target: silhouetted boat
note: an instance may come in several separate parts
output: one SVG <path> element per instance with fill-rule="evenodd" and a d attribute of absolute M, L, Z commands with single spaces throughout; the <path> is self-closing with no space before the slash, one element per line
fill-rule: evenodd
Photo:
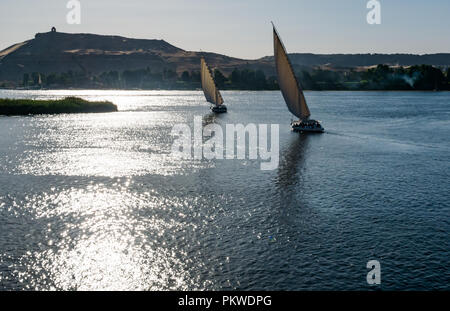
<path fill-rule="evenodd" d="M 224 102 L 219 90 L 215 82 L 212 74 L 203 57 L 201 59 L 201 79 L 202 87 L 205 97 L 208 102 L 212 103 L 211 110 L 216 113 L 222 113 L 227 112 L 227 107 L 223 104 Z"/>
<path fill-rule="evenodd" d="M 291 126 L 294 131 L 305 132 L 324 132 L 324 129 L 319 121 L 310 119 L 310 112 L 301 86 L 296 77 L 292 66 L 283 43 L 280 38 L 274 24 L 272 23 L 273 27 L 274 41 L 274 56 L 278 78 L 278 83 L 289 111 L 296 116 L 300 120 L 291 122 Z"/>

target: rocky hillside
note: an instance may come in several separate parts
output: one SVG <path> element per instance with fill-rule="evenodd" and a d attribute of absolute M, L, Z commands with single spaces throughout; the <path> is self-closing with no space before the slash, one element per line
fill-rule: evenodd
<path fill-rule="evenodd" d="M 201 55 L 205 57 L 208 63 L 215 67 L 219 67 L 226 72 L 232 71 L 233 67 L 247 65 L 251 66 L 256 65 L 269 68 L 271 65 L 264 62 L 249 61 L 233 58 L 218 54 L 212 53 L 184 51 L 162 40 L 131 39 L 118 36 L 108 36 L 89 34 L 72 34 L 55 32 L 37 33 L 34 39 L 12 46 L 0 52 L 0 80 L 16 81 L 21 79 L 25 73 L 39 72 L 44 74 L 57 73 L 72 71 L 76 72 L 80 71 L 95 74 L 112 71 L 134 70 L 144 68 L 149 68 L 155 72 L 171 69 L 180 73 L 185 70 L 198 70 Z"/>
<path fill-rule="evenodd" d="M 168 69 L 181 73 L 186 70 L 195 71 L 199 70 L 200 57 L 204 56 L 207 62 L 213 67 L 219 68 L 223 73 L 228 74 L 235 68 L 241 68 L 259 69 L 269 76 L 274 74 L 273 57 L 266 57 L 256 60 L 245 60 L 214 53 L 186 51 L 161 40 L 132 39 L 118 36 L 109 36 L 90 34 L 73 34 L 54 32 L 36 34 L 35 38 L 12 46 L 0 52 L 0 81 L 20 81 L 25 73 L 37 72 L 42 74 L 61 73 L 70 71 L 91 74 L 99 74 L 105 72 L 131 70 L 150 68 L 152 72 L 161 72 Z M 292 63 L 297 67 L 310 67 L 345 68 L 377 65 L 381 63 L 395 65 L 428 64 L 438 66 L 450 66 L 450 54 L 417 55 L 399 54 L 386 55 L 382 54 L 334 55 L 291 54 Z"/>

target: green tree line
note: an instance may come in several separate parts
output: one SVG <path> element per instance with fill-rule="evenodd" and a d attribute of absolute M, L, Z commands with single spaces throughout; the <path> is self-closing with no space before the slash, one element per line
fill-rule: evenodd
<path fill-rule="evenodd" d="M 444 70 L 428 65 L 420 65 L 408 67 L 390 67 L 386 65 L 380 65 L 366 70 L 325 70 L 321 69 L 301 70 L 296 73 L 303 88 L 307 90 L 450 90 L 450 67 Z M 91 75 L 81 72 L 56 73 L 47 75 L 38 73 L 24 74 L 22 86 L 27 87 L 41 86 L 45 88 L 93 88 L 132 89 L 197 89 L 201 87 L 201 80 L 199 71 L 185 71 L 180 74 L 171 69 L 167 69 L 160 72 L 154 72 L 149 68 L 144 69 L 106 72 L 96 75 Z M 268 76 L 261 70 L 255 70 L 247 68 L 241 69 L 236 68 L 228 75 L 223 74 L 218 68 L 213 71 L 214 78 L 219 88 L 225 90 L 279 90 L 276 76 Z"/>

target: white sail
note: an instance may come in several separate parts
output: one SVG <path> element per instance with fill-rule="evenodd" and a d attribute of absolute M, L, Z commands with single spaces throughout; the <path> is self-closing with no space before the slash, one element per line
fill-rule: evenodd
<path fill-rule="evenodd" d="M 204 58 L 201 58 L 201 78 L 202 88 L 204 92 L 207 101 L 218 106 L 223 104 L 223 99 L 216 85 L 213 77 L 212 74 L 205 61 Z"/>
<path fill-rule="evenodd" d="M 298 82 L 289 59 L 285 48 L 274 26 L 273 25 L 274 43 L 274 55 L 278 79 L 278 83 L 288 108 L 291 113 L 303 120 L 309 118 L 310 114 L 301 86 Z"/>

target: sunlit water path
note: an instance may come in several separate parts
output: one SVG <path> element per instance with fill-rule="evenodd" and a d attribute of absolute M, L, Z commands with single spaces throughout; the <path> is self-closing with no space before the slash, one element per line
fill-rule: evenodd
<path fill-rule="evenodd" d="M 222 92 L 230 112 L 217 116 L 211 115 L 201 92 L 153 91 L 1 91 L 0 97 L 31 98 L 58 98 L 73 95 L 92 100 L 111 100 L 120 107 L 118 113 L 17 117 L 0 117 L 0 289 L 63 289 L 80 290 L 121 289 L 125 290 L 226 289 L 319 290 L 370 289 L 366 282 L 366 263 L 374 258 L 382 264 L 382 289 L 450 289 L 450 197 L 450 93 L 388 92 L 306 92 L 313 118 L 321 120 L 327 131 L 324 135 L 303 136 L 289 131 L 290 115 L 279 92 Z M 170 133 L 174 123 L 192 124 L 194 116 L 202 116 L 204 124 L 251 123 L 280 124 L 280 165 L 273 171 L 261 171 L 259 160 L 176 160 L 171 153 L 173 138 Z"/>

